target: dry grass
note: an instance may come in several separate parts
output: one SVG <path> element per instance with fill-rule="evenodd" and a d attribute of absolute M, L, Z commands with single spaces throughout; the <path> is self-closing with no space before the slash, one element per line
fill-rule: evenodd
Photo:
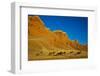
<path fill-rule="evenodd" d="M 70 59 L 74 58 L 72 59 L 79 58 L 87 58 L 88 56 L 87 51 L 71 50 L 56 50 L 58 51 L 54 50 L 46 50 L 45 48 L 44 52 L 42 51 L 37 51 L 39 52 L 33 51 L 29 51 L 28 54 L 29 52 L 28 56 L 28 60 L 42 60 L 55 59 Z"/>

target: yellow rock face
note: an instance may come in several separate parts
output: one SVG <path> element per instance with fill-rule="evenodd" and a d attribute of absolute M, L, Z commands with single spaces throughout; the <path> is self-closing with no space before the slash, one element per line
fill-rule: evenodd
<path fill-rule="evenodd" d="M 38 17 L 40 16 L 28 16 L 28 60 L 34 60 L 49 59 L 63 59 L 68 58 L 66 59 L 71 58 L 86 58 L 87 56 L 87 52 L 88 50 L 87 45 L 80 45 L 78 41 L 77 40 L 73 40 L 73 41 L 69 39 L 67 34 L 61 30 L 58 30 L 52 31 L 46 27 L 42 20 Z"/>

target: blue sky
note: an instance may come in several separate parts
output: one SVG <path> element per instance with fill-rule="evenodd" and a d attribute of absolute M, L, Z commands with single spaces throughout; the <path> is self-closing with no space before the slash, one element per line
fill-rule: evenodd
<path fill-rule="evenodd" d="M 48 28 L 53 31 L 56 30 L 62 30 L 67 33 L 70 39 L 73 40 L 78 40 L 80 44 L 88 44 L 88 17 L 81 17 L 67 16 L 47 16 L 39 15 L 39 16 L 45 24 L 47 28 L 48 26 Z"/>

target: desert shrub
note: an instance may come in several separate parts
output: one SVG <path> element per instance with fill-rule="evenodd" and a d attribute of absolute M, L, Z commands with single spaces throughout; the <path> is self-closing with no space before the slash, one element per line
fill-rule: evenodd
<path fill-rule="evenodd" d="M 81 51 L 79 51 L 74 54 L 75 55 L 77 55 L 81 54 Z"/>
<path fill-rule="evenodd" d="M 36 53 L 36 56 L 42 55 L 43 53 L 43 51 L 39 51 L 41 52 Z"/>
<path fill-rule="evenodd" d="M 61 52 L 61 51 L 57 53 L 56 52 L 55 56 L 64 55 L 67 53 L 65 52 Z"/>
<path fill-rule="evenodd" d="M 54 55 L 56 53 L 54 52 L 49 52 L 48 56 L 49 55 Z"/>
<path fill-rule="evenodd" d="M 36 52 L 36 56 L 39 56 L 41 54 L 37 53 Z"/>
<path fill-rule="evenodd" d="M 74 52 L 72 51 L 69 52 L 70 54 Z"/>
<path fill-rule="evenodd" d="M 80 51 L 79 51 L 75 54 L 80 54 L 82 52 Z"/>

